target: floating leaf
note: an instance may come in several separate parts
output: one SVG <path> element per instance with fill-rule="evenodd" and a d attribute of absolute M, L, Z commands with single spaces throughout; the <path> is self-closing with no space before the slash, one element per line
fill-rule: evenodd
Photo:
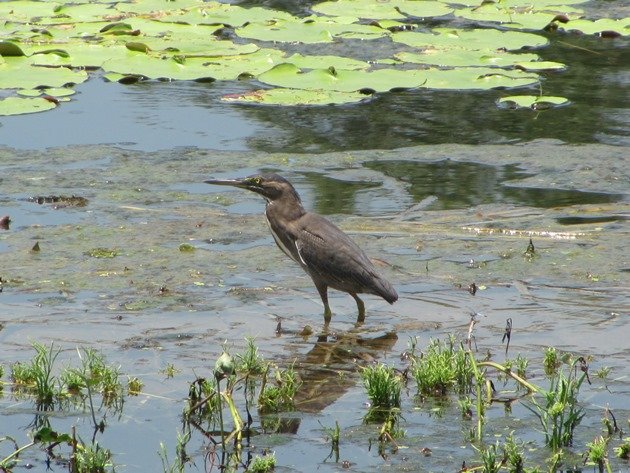
<path fill-rule="evenodd" d="M 0 41 L 0 56 L 8 57 L 13 56 L 24 56 L 25 54 L 19 46 L 14 43 L 6 41 Z"/>
<path fill-rule="evenodd" d="M 422 1 L 394 0 L 386 2 L 379 0 L 340 0 L 324 2 L 313 6 L 313 10 L 326 15 L 342 17 L 345 16 L 355 16 L 362 19 L 389 20 L 403 19 L 409 16 L 422 18 L 442 16 L 452 13 L 453 9 L 444 3 L 436 1 L 426 0 Z"/>
<path fill-rule="evenodd" d="M 582 19 L 573 20 L 562 26 L 562 28 L 568 31 L 576 30 L 588 34 L 595 34 L 605 32 L 614 32 L 624 36 L 630 35 L 630 18 L 617 19 L 619 20 L 609 19 L 599 19 L 595 21 Z"/>
<path fill-rule="evenodd" d="M 7 57 L 4 63 L 0 64 L 0 88 L 10 89 L 15 88 L 24 89 L 42 87 L 58 87 L 73 83 L 83 83 L 88 77 L 86 71 L 74 71 L 64 67 L 40 67 L 31 64 L 31 58 L 21 57 Z"/>
<path fill-rule="evenodd" d="M 520 96 L 509 96 L 501 98 L 498 102 L 498 105 L 507 108 L 531 108 L 537 110 L 565 105 L 569 103 L 568 99 L 564 97 L 552 96 L 545 96 L 524 95 Z"/>
<path fill-rule="evenodd" d="M 451 49 L 455 48 L 473 50 L 493 50 L 504 49 L 510 51 L 528 47 L 532 48 L 544 46 L 548 42 L 546 38 L 536 34 L 511 31 L 501 31 L 489 29 L 460 30 L 456 29 L 438 28 L 431 33 L 409 32 L 399 32 L 392 35 L 392 41 L 400 42 L 410 46 L 420 48 Z"/>
<path fill-rule="evenodd" d="M 291 88 L 351 92 L 360 91 L 366 89 L 377 92 L 383 92 L 398 88 L 411 88 L 418 87 L 426 82 L 424 71 L 416 70 L 404 70 L 382 69 L 372 71 L 338 70 L 334 68 L 312 70 L 305 73 L 293 64 L 281 64 L 262 74 L 257 78 L 262 82 L 277 86 Z"/>
<path fill-rule="evenodd" d="M 481 66 L 508 67 L 518 64 L 536 61 L 540 58 L 536 54 L 526 53 L 511 53 L 503 51 L 479 50 L 457 49 L 452 49 L 444 50 L 432 48 L 428 48 L 419 53 L 402 52 L 395 55 L 396 58 L 403 62 L 435 65 L 443 67 Z"/>
<path fill-rule="evenodd" d="M 0 100 L 0 116 L 15 115 L 39 112 L 55 108 L 56 104 L 39 97 L 34 98 L 8 97 L 8 98 Z"/>
<path fill-rule="evenodd" d="M 300 22 L 279 20 L 269 24 L 256 22 L 237 29 L 236 32 L 240 37 L 265 41 L 299 43 L 323 43 L 332 42 L 334 37 L 350 37 L 358 39 L 373 39 L 382 37 L 390 34 L 387 30 L 374 26 L 359 24 L 347 24 L 319 18 L 309 18 Z"/>
<path fill-rule="evenodd" d="M 485 90 L 495 88 L 509 88 L 520 87 L 537 83 L 540 78 L 535 74 L 517 70 L 504 70 L 493 68 L 459 68 L 450 70 L 432 69 L 424 71 L 427 81 L 422 87 L 437 89 L 477 90 Z"/>
<path fill-rule="evenodd" d="M 326 105 L 335 104 L 354 103 L 367 100 L 367 96 L 359 92 L 346 92 L 315 90 L 306 90 L 288 89 L 285 88 L 281 89 L 256 90 L 240 94 L 232 94 L 223 96 L 221 100 L 226 102 L 243 103 L 255 103 L 273 105 Z"/>
<path fill-rule="evenodd" d="M 515 63 L 515 66 L 524 70 L 529 71 L 557 70 L 561 70 L 566 69 L 565 65 L 561 63 L 550 61 L 530 61 L 526 62 L 519 62 Z"/>
<path fill-rule="evenodd" d="M 559 16 L 563 16 L 567 18 L 578 18 L 582 15 L 583 11 L 566 5 L 553 7 L 541 5 L 537 2 L 525 7 L 519 7 L 515 6 L 510 2 L 509 7 L 502 3 L 487 3 L 467 9 L 456 10 L 454 15 L 475 21 L 484 22 L 493 22 L 501 24 L 502 27 L 522 29 L 538 30 L 542 30 Z"/>

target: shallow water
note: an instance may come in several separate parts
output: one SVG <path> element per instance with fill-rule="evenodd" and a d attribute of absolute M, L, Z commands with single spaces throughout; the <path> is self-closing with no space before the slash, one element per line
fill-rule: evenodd
<path fill-rule="evenodd" d="M 431 402 L 414 406 L 413 398 L 405 398 L 402 449 L 383 458 L 375 447 L 376 427 L 362 424 L 366 398 L 356 376 L 356 364 L 376 359 L 402 367 L 399 356 L 416 336 L 420 346 L 451 333 L 465 337 L 471 313 L 477 313 L 476 345 L 479 353 L 489 352 L 497 362 L 505 358 L 501 339 L 507 318 L 514 320 L 510 356 L 523 353 L 539 368 L 544 346 L 591 356 L 591 373 L 604 366 L 612 368 L 609 382 L 582 388 L 587 413 L 575 444 L 589 442 L 598 431 L 603 407 L 608 405 L 620 420 L 630 416 L 628 285 L 628 173 L 622 148 L 603 145 L 570 146 L 548 140 L 519 145 L 472 146 L 462 145 L 425 146 L 395 150 L 302 155 L 205 151 L 190 148 L 147 153 L 104 146 L 72 147 L 38 151 L 0 150 L 2 177 L 0 214 L 12 216 L 10 229 L 0 231 L 2 329 L 3 365 L 32 358 L 32 341 L 63 347 L 63 357 L 74 359 L 76 346 L 96 346 L 128 375 L 142 378 L 145 394 L 127 399 L 121 414 L 112 413 L 98 443 L 114 451 L 118 471 L 159 471 L 161 464 L 156 452 L 162 440 L 173 453 L 189 383 L 198 375 L 208 375 L 226 340 L 234 353 L 243 350 L 245 336 L 254 336 L 262 354 L 271 361 L 294 363 L 304 381 L 296 412 L 281 414 L 287 432 L 255 436 L 252 451 L 274 450 L 282 471 L 336 470 L 323 429 L 338 421 L 342 430 L 341 459 L 351 461 L 354 471 L 443 471 L 476 459 L 465 437 L 470 425 L 459 416 L 456 406 L 445 410 L 438 422 Z M 380 269 L 395 284 L 401 298 L 393 307 L 372 296 L 365 296 L 368 318 L 364 327 L 354 327 L 356 305 L 348 295 L 331 292 L 332 333 L 326 340 L 317 338 L 322 326 L 321 303 L 308 277 L 276 248 L 263 220 L 264 201 L 251 193 L 199 184 L 208 177 L 242 176 L 260 169 L 280 171 L 295 184 L 307 207 L 328 215 L 372 255 L 386 262 Z M 1 399 L 3 432 L 23 440 L 35 414 L 31 400 L 14 398 L 7 386 Z M 528 440 L 541 445 L 527 412 L 517 404 L 510 416 L 498 405 L 490 410 L 489 436 L 508 433 L 519 422 L 530 425 Z M 45 413 L 58 431 L 68 431 L 72 424 L 89 436 L 90 414 L 81 410 Z M 80 196 L 89 200 L 85 207 L 31 202 L 30 197 L 51 195 Z M 187 451 L 201 469 L 209 445 L 203 436 L 194 434 Z M 43 472 L 45 454 L 31 449 L 24 458 Z M 117 251 L 114 258 L 93 258 L 89 252 L 97 247 Z M 159 373 L 169 362 L 182 371 L 171 380 Z M 532 261 L 522 256 L 531 237 L 537 252 Z M 474 297 L 466 289 L 472 281 L 482 288 Z M 195 252 L 179 252 L 182 242 L 195 246 Z M 316 334 L 306 337 L 298 335 L 309 324 Z M 544 383 L 541 371 L 532 372 L 533 381 Z M 430 458 L 417 453 L 424 446 L 432 449 Z M 284 333 L 275 334 L 279 320 Z M 37 241 L 41 251 L 30 251 Z"/>
<path fill-rule="evenodd" d="M 340 461 L 348 460 L 351 471 L 452 471 L 479 463 L 467 437 L 473 424 L 462 419 L 455 401 L 416 400 L 413 381 L 403 398 L 400 449 L 377 452 L 378 425 L 363 423 L 367 399 L 357 374 L 357 365 L 377 360 L 404 369 L 400 356 L 415 336 L 421 349 L 433 338 L 466 337 L 471 315 L 476 314 L 475 344 L 480 359 L 487 353 L 499 363 L 506 357 L 502 338 L 507 318 L 514 322 L 509 357 L 530 357 L 530 381 L 545 386 L 540 360 L 547 345 L 588 357 L 593 385 L 583 385 L 580 400 L 587 412 L 564 467 L 582 468 L 584 446 L 600 433 L 604 407 L 610 407 L 623 428 L 630 417 L 630 262 L 628 258 L 630 177 L 628 155 L 630 115 L 628 39 L 606 40 L 570 34 L 549 36 L 550 46 L 537 51 L 543 59 L 568 64 L 565 72 L 544 74 L 543 93 L 569 97 L 570 106 L 542 112 L 497 109 L 495 101 L 507 91 L 468 92 L 414 91 L 380 94 L 367 103 L 346 106 L 277 108 L 225 104 L 219 98 L 259 87 L 255 82 L 105 84 L 98 76 L 76 87 L 78 98 L 49 113 L 0 118 L 0 216 L 9 215 L 13 222 L 0 232 L 0 339 L 6 383 L 12 363 L 33 358 L 32 342 L 60 346 L 62 364 L 77 363 L 76 347 L 91 346 L 103 351 L 108 362 L 145 382 L 142 395 L 126 398 L 122 410 L 98 410 L 108 423 L 97 442 L 113 452 L 117 471 L 163 471 L 157 452 L 163 441 L 172 460 L 190 383 L 198 376 L 209 376 L 225 342 L 233 354 L 243 351 L 246 336 L 254 336 L 262 356 L 285 367 L 293 362 L 303 381 L 295 412 L 254 418 L 255 435 L 245 454 L 273 450 L 278 460 L 277 471 L 340 471 L 343 464 L 333 461 L 325 430 L 340 422 Z M 265 224 L 262 199 L 248 192 L 204 185 L 205 178 L 240 177 L 262 171 L 280 172 L 294 183 L 307 207 L 328 216 L 363 247 L 397 288 L 400 299 L 394 306 L 366 295 L 367 323 L 356 328 L 356 305 L 348 295 L 330 291 L 333 322 L 328 337 L 322 337 L 322 304 L 309 278 L 276 248 Z M 0 436 L 11 435 L 21 446 L 29 442 L 29 431 L 48 420 L 55 430 L 68 433 L 73 426 L 86 442 L 92 437 L 91 415 L 82 405 L 38 413 L 31 399 L 17 396 L 8 383 L 0 393 Z M 513 431 L 527 443 L 527 456 L 542 466 L 548 454 L 534 418 L 519 402 L 510 413 L 497 403 L 487 410 L 486 444 Z M 196 430 L 186 448 L 194 463 L 186 471 L 214 471 L 206 461 L 213 444 Z M 17 470 L 47 472 L 45 451 L 27 449 Z M 593 16 L 625 16 L 620 2 L 586 4 Z M 39 204 L 28 199 L 47 196 L 83 197 L 88 204 L 79 208 L 67 200 Z M 309 2 L 270 1 L 259 2 L 305 14 Z M 593 373 L 606 366 L 612 369 L 607 381 L 596 379 Z M 613 471 L 628 471 L 629 464 L 612 458 Z M 114 258 L 94 258 L 98 247 L 115 253 Z M 170 363 L 179 370 L 172 379 L 160 372 Z M 536 250 L 534 259 L 523 256 L 531 237 Z M 0 444 L 0 459 L 12 450 L 5 441 Z M 473 296 L 466 290 L 473 281 L 481 289 Z M 179 252 L 182 243 L 193 245 L 195 252 Z M 299 335 L 307 324 L 315 330 L 311 336 Z M 306 54 L 309 46 L 288 46 Z M 53 460 L 54 472 L 67 469 Z M 535 87 L 518 93 L 540 93 Z"/>

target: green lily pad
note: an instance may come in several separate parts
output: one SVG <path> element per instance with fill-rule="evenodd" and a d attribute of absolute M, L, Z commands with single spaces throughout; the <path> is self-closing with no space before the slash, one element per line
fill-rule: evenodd
<path fill-rule="evenodd" d="M 14 115 L 32 113 L 44 111 L 52 109 L 56 107 L 55 103 L 40 97 L 10 97 L 0 100 L 0 116 Z"/>
<path fill-rule="evenodd" d="M 508 108 L 531 108 L 537 110 L 556 107 L 568 104 L 569 100 L 566 97 L 550 96 L 521 95 L 523 96 L 509 96 L 499 99 L 498 105 Z"/>
<path fill-rule="evenodd" d="M 617 19 L 619 20 L 607 19 L 600 19 L 595 21 L 583 19 L 572 20 L 561 26 L 564 30 L 571 31 L 576 30 L 588 34 L 595 34 L 605 32 L 613 32 L 623 36 L 626 36 L 630 34 L 630 18 Z"/>
<path fill-rule="evenodd" d="M 64 54 L 48 53 L 50 54 L 39 54 L 37 50 L 34 50 L 34 55 L 30 57 L 30 62 L 35 65 L 58 66 L 65 66 L 77 68 L 86 68 L 90 69 L 102 67 L 103 63 L 113 58 L 126 54 L 127 50 L 124 44 L 118 44 L 110 42 L 95 44 L 80 42 L 74 42 L 63 45 Z"/>
<path fill-rule="evenodd" d="M 455 15 L 461 17 L 471 20 L 481 22 L 492 22 L 501 24 L 502 27 L 506 27 L 519 29 L 542 30 L 560 15 L 569 18 L 579 18 L 583 14 L 582 10 L 577 9 L 565 5 L 559 6 L 546 6 L 540 5 L 537 2 L 525 7 L 516 7 L 510 3 L 508 7 L 503 3 L 487 3 L 467 9 L 462 9 L 455 11 Z"/>
<path fill-rule="evenodd" d="M 117 15 L 118 11 L 114 9 L 112 4 L 91 2 L 82 4 L 68 4 L 60 6 L 56 8 L 53 15 L 38 19 L 38 24 L 72 23 L 77 22 L 101 21 L 105 18 Z"/>
<path fill-rule="evenodd" d="M 444 67 L 458 67 L 483 66 L 506 67 L 521 63 L 527 63 L 536 61 L 540 58 L 535 54 L 529 53 L 516 54 L 502 51 L 458 49 L 439 50 L 441 49 L 428 48 L 419 53 L 402 52 L 395 55 L 397 59 L 403 62 L 434 65 Z"/>
<path fill-rule="evenodd" d="M 127 2 L 122 2 L 114 1 L 116 9 L 120 12 L 141 14 L 169 12 L 175 10 L 183 10 L 197 6 L 204 5 L 203 0 L 178 0 L 170 2 L 170 0 L 141 0 L 143 1 Z M 207 2 L 211 4 L 215 2 Z"/>
<path fill-rule="evenodd" d="M 340 0 L 324 2 L 313 6 L 313 11 L 326 15 L 339 17 L 344 16 L 355 16 L 363 19 L 388 20 L 404 19 L 410 16 L 423 18 L 443 16 L 452 13 L 453 9 L 444 3 L 430 0 L 420 1 L 396 0 L 385 2 L 378 0 Z"/>
<path fill-rule="evenodd" d="M 368 99 L 365 94 L 358 92 L 346 92 L 318 90 L 308 90 L 288 89 L 284 88 L 281 89 L 256 90 L 240 94 L 232 94 L 223 96 L 221 100 L 225 102 L 236 103 L 249 103 L 292 106 L 299 105 L 324 105 L 354 103 L 364 101 Z"/>
<path fill-rule="evenodd" d="M 57 67 L 53 68 L 33 66 L 30 62 L 30 58 L 20 57 L 10 57 L 5 59 L 4 63 L 0 64 L 0 89 L 32 89 L 42 87 L 60 87 L 71 83 L 75 84 L 84 82 L 88 77 L 86 71 L 74 71 L 64 67 Z"/>
<path fill-rule="evenodd" d="M 25 54 L 19 46 L 13 42 L 5 41 L 0 41 L 0 56 L 7 57 L 13 57 L 24 56 Z"/>
<path fill-rule="evenodd" d="M 45 16 L 53 15 L 55 7 L 59 7 L 59 4 L 55 2 L 30 1 L 26 0 L 25 1 L 17 0 L 19 1 L 0 2 L 0 18 L 7 19 L 9 18 L 13 21 L 17 22 L 30 23 L 35 18 Z"/>
<path fill-rule="evenodd" d="M 324 65 L 328 67 L 333 67 L 337 69 L 345 69 L 352 70 L 367 69 L 371 66 L 367 62 L 345 57 L 335 56 L 306 56 L 296 53 L 286 59 L 286 62 L 293 64 L 299 68 L 304 69 L 315 69 L 320 68 Z"/>
<path fill-rule="evenodd" d="M 285 12 L 258 7 L 246 8 L 238 6 L 211 1 L 204 3 L 200 6 L 168 15 L 166 15 L 156 18 L 162 22 L 168 22 L 185 23 L 193 25 L 224 25 L 234 27 L 239 27 L 251 22 L 257 22 L 261 23 L 270 22 L 278 20 L 293 21 L 298 21 L 297 18 Z M 120 3 L 117 8 L 124 8 L 124 4 Z"/>
<path fill-rule="evenodd" d="M 113 72 L 127 76 L 141 76 L 152 79 L 193 80 L 211 79 L 216 80 L 233 80 L 244 74 L 255 75 L 268 70 L 283 60 L 283 53 L 276 50 L 261 49 L 253 53 L 219 58 L 215 60 L 211 58 L 194 57 L 190 58 L 159 58 L 140 53 L 129 51 L 126 57 L 112 59 L 103 63 L 103 69 L 108 72 Z"/>
<path fill-rule="evenodd" d="M 370 71 L 336 69 L 331 67 L 327 69 L 317 69 L 306 72 L 292 64 L 283 63 L 258 76 L 259 81 L 275 86 L 288 88 L 351 92 L 366 90 L 378 92 L 384 92 L 399 88 L 414 88 L 422 85 L 427 81 L 423 70 L 404 70 L 382 69 Z"/>
<path fill-rule="evenodd" d="M 555 70 L 557 71 L 566 69 L 566 65 L 557 62 L 549 61 L 529 61 L 527 62 L 519 62 L 515 63 L 515 66 L 524 70 L 529 71 L 542 71 L 549 70 L 547 71 Z"/>
<path fill-rule="evenodd" d="M 59 88 L 35 89 L 24 89 L 18 91 L 18 95 L 26 97 L 38 97 L 42 95 L 49 95 L 57 98 L 62 97 L 66 97 L 74 94 L 77 92 L 72 89 L 64 87 Z"/>
<path fill-rule="evenodd" d="M 334 37 L 340 37 L 360 39 L 374 39 L 386 36 L 389 32 L 376 26 L 349 23 L 349 24 L 318 18 L 309 18 L 299 22 L 278 20 L 268 23 L 251 23 L 235 30 L 240 37 L 265 41 L 314 44 L 332 42 Z"/>
<path fill-rule="evenodd" d="M 412 47 L 423 48 L 448 49 L 491 50 L 504 49 L 510 51 L 516 50 L 526 47 L 540 47 L 547 44 L 547 39 L 539 35 L 528 33 L 512 31 L 502 31 L 486 29 L 462 30 L 441 28 L 433 30 L 433 33 L 408 32 L 400 32 L 392 34 L 392 41 L 400 42 Z"/>
<path fill-rule="evenodd" d="M 435 89 L 480 90 L 486 90 L 496 88 L 512 88 L 525 86 L 538 83 L 539 79 L 538 75 L 518 70 L 505 70 L 493 68 L 459 68 L 446 70 L 440 69 L 431 69 L 423 71 L 427 80 L 423 87 Z"/>

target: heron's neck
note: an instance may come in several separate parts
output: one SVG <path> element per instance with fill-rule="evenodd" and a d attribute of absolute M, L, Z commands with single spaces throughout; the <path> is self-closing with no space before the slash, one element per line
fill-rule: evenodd
<path fill-rule="evenodd" d="M 267 201 L 266 208 L 266 214 L 287 221 L 291 221 L 296 220 L 303 216 L 306 212 L 299 199 L 295 199 L 293 196 L 287 197 L 283 196 L 278 199 Z"/>

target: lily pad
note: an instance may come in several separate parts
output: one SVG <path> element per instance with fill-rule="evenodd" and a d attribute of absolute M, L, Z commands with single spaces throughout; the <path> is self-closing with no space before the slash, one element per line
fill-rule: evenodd
<path fill-rule="evenodd" d="M 314 56 L 308 55 L 306 56 L 296 53 L 286 59 L 286 62 L 293 64 L 299 68 L 312 69 L 321 68 L 323 64 L 328 67 L 333 67 L 337 69 L 347 69 L 352 70 L 367 69 L 371 66 L 367 62 L 345 57 L 337 56 Z"/>
<path fill-rule="evenodd" d="M 4 63 L 0 64 L 0 89 L 30 89 L 42 87 L 60 87 L 71 83 L 75 84 L 84 82 L 88 77 L 86 71 L 76 71 L 63 67 L 56 67 L 52 68 L 35 66 L 30 63 L 30 58 L 20 57 L 7 57 Z"/>
<path fill-rule="evenodd" d="M 570 19 L 582 17 L 583 11 L 566 5 L 560 6 L 546 6 L 540 5 L 537 2 L 525 7 L 516 7 L 511 3 L 507 6 L 503 3 L 487 3 L 467 9 L 457 10 L 454 15 L 478 22 L 486 22 L 499 23 L 503 27 L 534 30 L 542 30 L 555 19 L 560 16 Z"/>
<path fill-rule="evenodd" d="M 285 63 L 277 66 L 259 76 L 258 80 L 271 85 L 288 88 L 322 90 L 348 92 L 363 91 L 368 90 L 376 92 L 384 92 L 398 88 L 414 88 L 422 85 L 427 81 L 423 71 L 417 70 L 404 70 L 382 69 L 373 71 L 339 70 L 331 67 L 327 69 L 317 69 L 306 72 L 292 64 Z"/>
<path fill-rule="evenodd" d="M 565 97 L 549 96 L 520 95 L 522 96 L 509 96 L 501 98 L 497 103 L 500 106 L 506 108 L 531 108 L 537 110 L 556 107 L 568 104 L 569 100 Z"/>
<path fill-rule="evenodd" d="M 258 7 L 244 8 L 239 6 L 226 4 L 213 1 L 209 1 L 204 3 L 200 6 L 171 14 L 158 17 L 157 19 L 162 22 L 170 22 L 185 23 L 193 25 L 224 25 L 234 27 L 239 27 L 251 22 L 257 22 L 264 23 L 278 20 L 297 21 L 297 18 L 285 12 L 277 10 Z M 120 3 L 117 8 L 125 8 L 124 4 Z"/>
<path fill-rule="evenodd" d="M 365 94 L 358 92 L 346 92 L 319 90 L 304 90 L 283 88 L 283 89 L 256 90 L 239 94 L 232 94 L 223 96 L 221 100 L 225 102 L 238 103 L 249 103 L 292 106 L 297 105 L 324 105 L 354 103 L 364 101 L 368 99 Z"/>
<path fill-rule="evenodd" d="M 420 1 L 396 0 L 385 2 L 378 0 L 340 0 L 324 2 L 313 6 L 313 11 L 331 16 L 355 16 L 363 19 L 386 20 L 390 20 L 403 19 L 409 16 L 424 18 L 442 16 L 452 13 L 453 9 L 444 3 L 430 0 Z"/>
<path fill-rule="evenodd" d="M 262 41 L 269 41 L 295 43 L 299 42 L 308 44 L 332 42 L 334 37 L 342 37 L 360 39 L 374 39 L 387 36 L 390 32 L 376 26 L 348 23 L 344 23 L 318 18 L 309 18 L 299 22 L 279 20 L 267 23 L 251 23 L 241 28 L 236 29 L 236 33 L 242 38 L 255 39 Z"/>
<path fill-rule="evenodd" d="M 496 88 L 510 88 L 521 87 L 538 83 L 540 79 L 538 75 L 518 70 L 505 70 L 493 68 L 459 68 L 446 70 L 440 69 L 432 69 L 423 71 L 427 80 L 423 87 L 435 89 L 478 90 L 486 90 Z"/>
<path fill-rule="evenodd" d="M 509 67 L 521 63 L 527 63 L 536 61 L 540 58 L 535 54 L 529 53 L 516 54 L 503 51 L 456 49 L 443 50 L 431 48 L 427 48 L 420 53 L 401 52 L 394 56 L 402 62 L 434 65 L 444 67 L 494 66 L 495 67 Z"/>
<path fill-rule="evenodd" d="M 52 109 L 56 107 L 55 103 L 40 97 L 9 97 L 4 99 L 0 100 L 0 116 L 15 115 L 39 112 Z"/>
<path fill-rule="evenodd" d="M 595 34 L 605 32 L 614 32 L 620 34 L 618 35 L 626 36 L 630 34 L 630 18 L 617 19 L 619 20 L 607 19 L 591 20 L 581 19 L 573 20 L 562 26 L 562 28 L 568 31 L 576 30 L 588 34 Z"/>
<path fill-rule="evenodd" d="M 512 31 L 501 31 L 489 29 L 460 30 L 455 29 L 438 28 L 431 33 L 409 32 L 399 32 L 392 35 L 392 41 L 400 42 L 410 46 L 420 48 L 451 49 L 484 50 L 495 50 L 504 49 L 510 51 L 518 50 L 524 47 L 534 48 L 543 46 L 547 44 L 547 39 L 539 35 L 528 33 Z"/>

